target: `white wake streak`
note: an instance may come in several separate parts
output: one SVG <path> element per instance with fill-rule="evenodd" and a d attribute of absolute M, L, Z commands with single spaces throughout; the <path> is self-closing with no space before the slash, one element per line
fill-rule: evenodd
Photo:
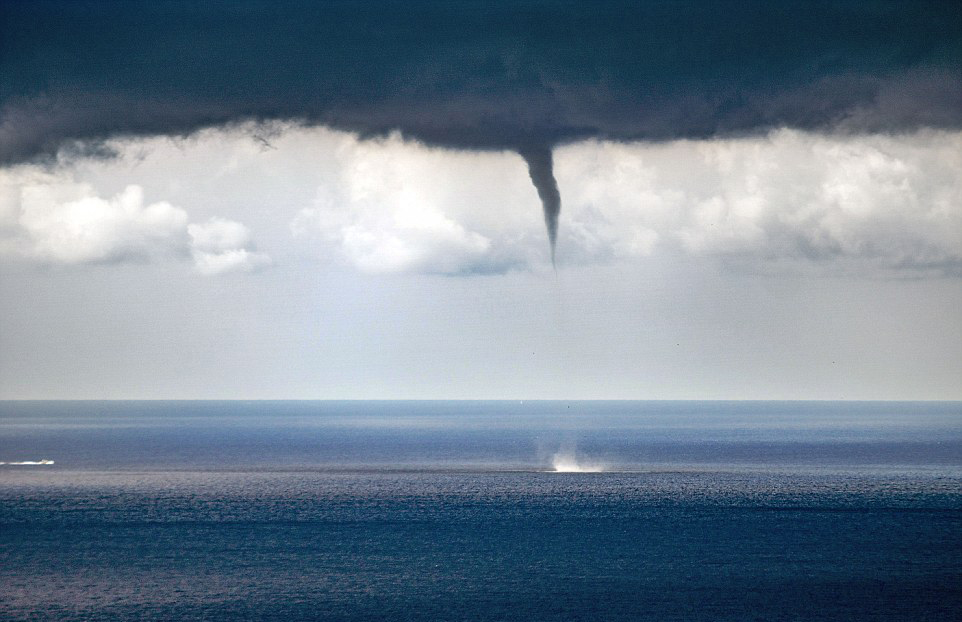
<path fill-rule="evenodd" d="M 37 465 L 51 465 L 55 463 L 53 460 L 41 460 L 37 461 L 29 461 L 7 462 L 0 462 L 0 465 L 20 466 Z"/>

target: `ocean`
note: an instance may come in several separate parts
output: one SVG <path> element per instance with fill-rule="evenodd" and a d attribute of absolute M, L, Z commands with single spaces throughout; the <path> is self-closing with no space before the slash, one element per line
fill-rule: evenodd
<path fill-rule="evenodd" d="M 962 403 L 828 402 L 209 402 L 0 402 L 0 608 L 3 620 L 559 620 L 962 620 Z"/>

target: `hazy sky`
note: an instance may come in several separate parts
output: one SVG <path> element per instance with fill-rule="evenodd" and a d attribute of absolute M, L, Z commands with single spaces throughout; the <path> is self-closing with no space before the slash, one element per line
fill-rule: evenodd
<path fill-rule="evenodd" d="M 956 3 L 829 3 L 805 12 L 745 3 L 723 11 L 695 2 L 642 5 L 542 3 L 476 5 L 416 4 L 108 3 L 2 3 L 0 49 L 0 398 L 315 398 L 962 399 L 962 15 Z M 521 154 L 549 149 L 561 202 L 556 269 L 552 267 L 541 203 Z"/>

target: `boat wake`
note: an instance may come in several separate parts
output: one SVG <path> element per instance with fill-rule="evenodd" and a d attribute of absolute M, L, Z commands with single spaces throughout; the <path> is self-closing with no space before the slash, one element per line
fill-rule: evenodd
<path fill-rule="evenodd" d="M 33 461 L 27 461 L 5 462 L 0 462 L 0 465 L 17 466 L 49 465 L 53 465 L 55 462 L 52 460 L 45 460 Z"/>

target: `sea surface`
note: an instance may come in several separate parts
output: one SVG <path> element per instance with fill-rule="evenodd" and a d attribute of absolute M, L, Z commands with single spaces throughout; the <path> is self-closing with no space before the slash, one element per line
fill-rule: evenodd
<path fill-rule="evenodd" d="M 0 402 L 0 608 L 2 620 L 559 620 L 962 620 L 962 403 L 821 402 L 154 402 Z"/>

